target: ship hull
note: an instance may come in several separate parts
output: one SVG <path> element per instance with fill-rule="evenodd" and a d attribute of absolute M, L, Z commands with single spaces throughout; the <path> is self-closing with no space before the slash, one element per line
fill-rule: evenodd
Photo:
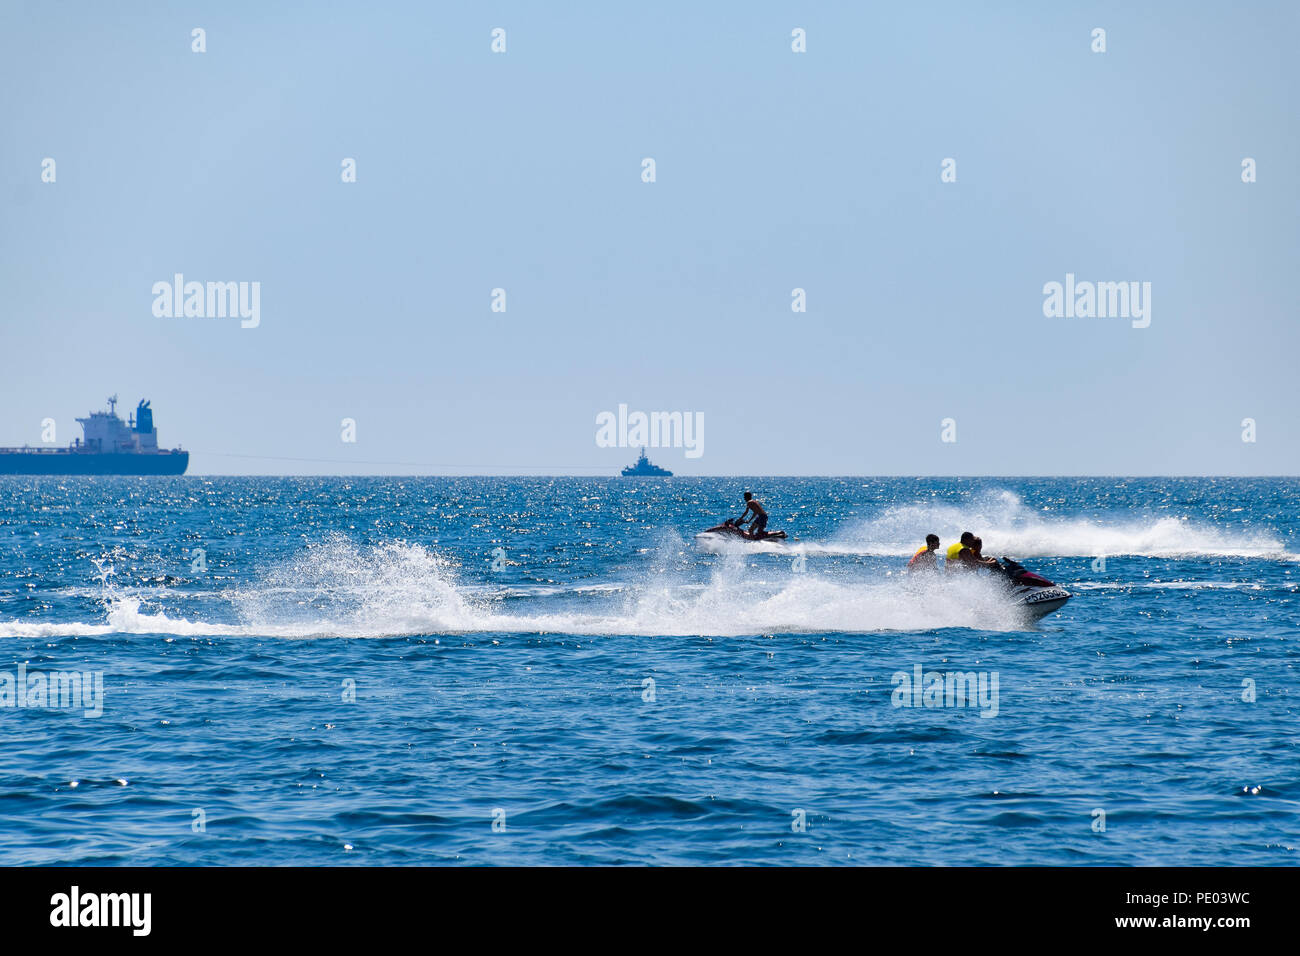
<path fill-rule="evenodd" d="M 188 452 L 131 453 L 97 453 L 35 450 L 0 452 L 0 475 L 85 475 L 176 476 L 184 474 L 188 466 Z"/>

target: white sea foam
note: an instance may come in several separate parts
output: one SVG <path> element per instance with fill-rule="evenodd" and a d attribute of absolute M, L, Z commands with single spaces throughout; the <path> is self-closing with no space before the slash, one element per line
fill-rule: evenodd
<path fill-rule="evenodd" d="M 1177 516 L 1135 516 L 1116 519 L 1091 519 L 1057 514 L 1049 509 L 1027 507 L 1018 495 L 1007 490 L 981 495 L 967 503 L 956 505 L 941 501 L 890 507 L 875 517 L 843 528 L 827 542 L 786 545 L 806 548 L 809 554 L 911 555 L 930 531 L 939 535 L 945 546 L 957 540 L 962 531 L 969 530 L 983 538 L 987 555 L 1023 558 L 1062 556 L 1243 557 L 1294 559 L 1278 536 L 1271 531 L 1227 530 Z"/>
<path fill-rule="evenodd" d="M 910 554 L 927 531 L 937 532 L 946 544 L 967 528 L 984 537 L 986 553 L 1024 558 L 1059 556 L 1239 557 L 1295 561 L 1278 536 L 1268 531 L 1228 530 L 1174 516 L 1091 520 L 1028 507 L 1013 492 L 988 492 L 960 505 L 936 501 L 887 508 L 875 517 L 845 527 L 825 541 L 752 542 L 697 541 L 720 556 L 704 584 L 692 576 L 693 550 L 678 536 L 665 533 L 647 555 L 643 575 L 630 581 L 590 582 L 568 586 L 460 582 L 457 565 L 433 549 L 400 541 L 364 548 L 338 536 L 310 546 L 288 562 L 265 570 L 255 583 L 215 595 L 185 594 L 185 600 L 221 606 L 213 621 L 191 620 L 165 610 L 174 595 L 166 589 L 128 591 L 114 587 L 110 567 L 103 572 L 104 623 L 0 622 L 0 636 L 33 638 L 124 633 L 185 636 L 370 637 L 496 632 L 589 635 L 737 635 L 771 633 L 846 633 L 966 627 L 1009 631 L 1025 624 L 992 582 L 981 578 L 843 577 L 810 561 L 803 573 L 793 573 L 793 561 L 754 564 L 749 557 L 760 554 L 898 556 Z M 1075 590 L 1133 587 L 1187 588 L 1214 587 L 1216 582 L 1085 582 Z M 565 601 L 580 593 L 583 602 L 578 610 Z M 1250 585 L 1219 581 L 1216 586 L 1233 589 Z"/>
<path fill-rule="evenodd" d="M 787 568 L 757 580 L 740 556 L 717 563 L 706 583 L 681 580 L 679 569 L 661 569 L 643 582 L 616 591 L 591 593 L 597 608 L 548 610 L 549 597 L 540 597 L 518 612 L 506 611 L 501 597 L 513 589 L 458 586 L 454 564 L 424 546 L 397 542 L 363 548 L 338 537 L 308 549 L 286 564 L 269 569 L 255 585 L 232 590 L 225 595 L 240 623 L 210 623 L 142 609 L 141 597 L 120 593 L 106 583 L 106 624 L 0 622 L 0 635 L 18 637 L 89 636 L 122 633 L 178 636 L 367 637 L 470 634 L 487 632 L 589 635 L 689 635 L 726 636 L 771 633 L 848 633 L 898 630 L 919 631 L 950 627 L 1012 630 L 1024 627 L 1024 619 L 991 582 L 974 576 L 956 580 L 909 578 L 899 574 L 870 582 L 833 580 L 812 572 L 794 573 Z"/>

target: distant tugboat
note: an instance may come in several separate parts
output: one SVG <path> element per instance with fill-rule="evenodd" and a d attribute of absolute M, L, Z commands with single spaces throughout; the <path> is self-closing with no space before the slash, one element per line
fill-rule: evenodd
<path fill-rule="evenodd" d="M 644 446 L 635 464 L 624 468 L 621 473 L 624 476 L 672 476 L 672 472 L 651 463 L 647 458 Z"/>
<path fill-rule="evenodd" d="M 126 423 L 115 412 L 117 397 L 108 398 L 109 412 L 93 411 L 89 417 L 75 419 L 82 425 L 84 436 L 65 448 L 22 447 L 0 448 L 0 475 L 182 475 L 188 466 L 188 452 L 179 449 L 160 449 L 149 401 L 141 400 L 134 413 Z"/>

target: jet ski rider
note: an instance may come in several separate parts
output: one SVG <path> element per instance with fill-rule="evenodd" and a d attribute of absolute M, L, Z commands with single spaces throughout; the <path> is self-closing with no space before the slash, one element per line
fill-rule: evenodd
<path fill-rule="evenodd" d="M 764 507 L 749 491 L 744 491 L 743 496 L 746 503 L 745 511 L 736 521 L 737 525 L 742 525 L 752 510 L 754 516 L 748 528 L 750 534 L 760 536 L 764 533 L 768 519 L 768 515 Z"/>
<path fill-rule="evenodd" d="M 916 552 L 906 566 L 908 571 L 937 570 L 937 553 L 940 543 L 939 537 L 932 533 L 926 536 L 926 546 Z"/>
<path fill-rule="evenodd" d="M 973 555 L 973 547 L 976 538 L 970 531 L 963 531 L 960 536 L 959 542 L 949 546 L 946 552 L 945 570 L 950 572 L 958 570 L 968 570 L 974 566 L 970 560 Z"/>
<path fill-rule="evenodd" d="M 1001 570 L 1001 565 L 995 558 L 982 556 L 982 538 L 976 536 L 971 547 L 969 557 L 965 559 L 972 568 Z"/>

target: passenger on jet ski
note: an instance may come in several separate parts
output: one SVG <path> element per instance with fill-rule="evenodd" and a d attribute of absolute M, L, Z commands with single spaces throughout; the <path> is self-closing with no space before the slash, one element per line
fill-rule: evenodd
<path fill-rule="evenodd" d="M 940 544 L 940 538 L 935 534 L 931 533 L 926 536 L 926 545 L 915 553 L 906 567 L 908 571 L 937 571 L 937 550 Z"/>
<path fill-rule="evenodd" d="M 961 533 L 959 542 L 949 546 L 946 553 L 945 570 L 949 572 L 960 570 L 969 570 L 974 566 L 970 560 L 973 554 L 972 547 L 976 538 L 971 532 L 965 531 Z"/>
<path fill-rule="evenodd" d="M 970 548 L 970 556 L 965 559 L 970 566 L 977 569 L 994 570 L 1002 570 L 1001 566 L 995 558 L 982 556 L 982 538 L 975 537 Z"/>
<path fill-rule="evenodd" d="M 746 503 L 745 510 L 737 520 L 737 524 L 743 524 L 746 518 L 752 510 L 754 516 L 748 528 L 749 533 L 755 535 L 761 535 L 766 529 L 768 514 L 760 502 L 748 491 L 744 491 L 743 496 Z"/>

